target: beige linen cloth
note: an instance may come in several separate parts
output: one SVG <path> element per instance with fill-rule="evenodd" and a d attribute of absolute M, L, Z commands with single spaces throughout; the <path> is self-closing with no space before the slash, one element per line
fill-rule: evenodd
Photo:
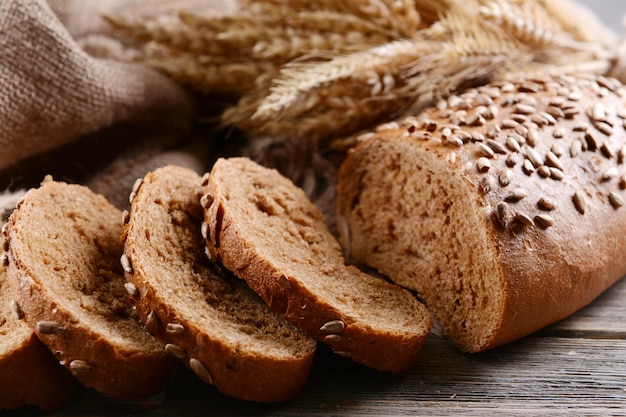
<path fill-rule="evenodd" d="M 204 168 L 196 145 L 192 145 L 193 150 L 176 148 L 184 145 L 193 123 L 194 107 L 191 97 L 167 77 L 147 67 L 132 63 L 133 48 L 120 40 L 101 17 L 102 13 L 114 12 L 124 7 L 136 13 L 154 13 L 175 4 L 179 7 L 194 7 L 193 1 L 75 0 L 0 0 L 0 216 L 12 207 L 21 194 L 16 188 L 33 186 L 33 179 L 41 180 L 46 173 L 56 173 L 73 180 L 67 173 L 79 171 L 96 190 L 112 197 L 121 192 L 127 194 L 128 182 L 155 166 L 170 162 L 200 170 Z M 195 1 L 205 7 L 224 10 L 234 7 L 231 0 Z"/>

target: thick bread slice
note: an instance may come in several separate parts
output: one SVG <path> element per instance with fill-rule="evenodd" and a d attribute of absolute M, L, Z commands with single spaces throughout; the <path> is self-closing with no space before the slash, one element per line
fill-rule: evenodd
<path fill-rule="evenodd" d="M 460 350 L 475 352 L 498 346 L 535 331 L 580 309 L 626 273 L 626 209 L 624 205 L 626 182 L 626 146 L 624 90 L 616 80 L 581 75 L 524 79 L 483 86 L 449 98 L 419 115 L 385 127 L 353 149 L 341 167 L 338 190 L 338 216 L 345 232 L 342 241 L 356 260 L 368 264 L 401 285 L 417 291 L 444 327 L 445 334 Z"/>
<path fill-rule="evenodd" d="M 82 186 L 50 181 L 42 184 L 40 188 L 30 190 L 11 216 L 8 224 L 9 258 L 8 277 L 25 320 L 36 332 L 39 338 L 70 371 L 74 376 L 85 384 L 109 395 L 125 399 L 145 398 L 159 392 L 168 384 L 174 361 L 165 353 L 163 344 L 150 335 L 139 322 L 124 286 L 124 279 L 119 259 L 123 252 L 120 236 L 122 229 L 122 213 L 103 198 Z"/>
<path fill-rule="evenodd" d="M 405 371 L 413 365 L 432 325 L 430 315 L 411 293 L 383 280 L 363 273 L 356 268 L 345 265 L 341 248 L 328 229 L 320 213 L 300 189 L 276 171 L 265 168 L 246 158 L 218 159 L 209 176 L 202 201 L 205 211 L 207 246 L 210 255 L 247 282 L 274 309 L 340 354 L 376 369 L 397 372 Z"/>
<path fill-rule="evenodd" d="M 0 410 L 17 408 L 27 405 L 36 405 L 43 413 L 51 413 L 69 404 L 74 397 L 76 385 L 75 380 L 67 370 L 59 364 L 52 354 L 37 338 L 32 329 L 22 321 L 23 314 L 16 302 L 7 280 L 6 257 L 2 257 L 3 261 L 0 265 L 0 379 L 2 386 L 0 390 Z M 0 235 L 0 243 L 5 244 L 4 235 Z"/>
<path fill-rule="evenodd" d="M 287 400 L 300 392 L 307 380 L 313 362 L 316 341 L 275 313 L 242 281 L 234 277 L 229 278 L 217 273 L 204 254 L 205 247 L 201 234 L 203 212 L 200 202 L 202 178 L 191 170 L 170 165 L 148 174 L 138 183 L 133 192 L 131 210 L 124 233 L 127 276 L 131 289 L 136 289 L 136 300 L 138 309 L 150 330 L 167 343 L 166 350 L 179 359 L 205 381 L 213 384 L 223 393 L 241 399 L 260 402 L 274 402 Z"/>

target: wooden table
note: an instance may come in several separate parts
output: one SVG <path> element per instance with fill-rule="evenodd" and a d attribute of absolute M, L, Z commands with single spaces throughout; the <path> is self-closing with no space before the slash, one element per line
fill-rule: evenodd
<path fill-rule="evenodd" d="M 169 389 L 159 396 L 144 402 L 124 402 L 105 397 L 83 387 L 73 405 L 54 415 L 63 416 L 118 416 L 122 415 L 157 416 L 375 416 L 409 415 L 414 416 L 597 416 L 626 416 L 626 278 L 614 286 L 591 305 L 569 318 L 522 340 L 483 354 L 467 355 L 455 351 L 448 342 L 434 334 L 427 341 L 418 364 L 408 374 L 392 375 L 376 372 L 336 356 L 324 348 L 320 348 L 309 383 L 301 395 L 287 403 L 267 405 L 244 403 L 219 394 L 214 388 L 201 382 L 185 368 L 178 369 Z M 2 417 L 37 415 L 31 408 L 2 413 Z"/>

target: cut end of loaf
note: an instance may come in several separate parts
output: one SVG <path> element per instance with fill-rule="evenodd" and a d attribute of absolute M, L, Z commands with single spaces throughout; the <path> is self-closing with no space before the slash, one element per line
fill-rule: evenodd
<path fill-rule="evenodd" d="M 343 228 L 343 242 L 354 259 L 367 259 L 367 263 L 393 279 L 397 284 L 416 291 L 443 326 L 447 337 L 462 351 L 476 352 L 488 345 L 500 323 L 503 300 L 503 291 L 496 251 L 483 224 L 489 220 L 490 207 L 482 207 L 474 196 L 475 192 L 461 174 L 450 169 L 445 161 L 427 150 L 412 146 L 403 139 L 390 139 L 361 144 L 355 151 L 361 153 L 357 156 L 353 155 L 352 161 L 360 160 L 358 169 L 349 169 L 351 176 L 341 180 L 339 214 Z M 377 236 L 377 239 L 355 239 L 354 236 Z M 385 151 L 375 150 L 370 147 L 385 147 Z"/>

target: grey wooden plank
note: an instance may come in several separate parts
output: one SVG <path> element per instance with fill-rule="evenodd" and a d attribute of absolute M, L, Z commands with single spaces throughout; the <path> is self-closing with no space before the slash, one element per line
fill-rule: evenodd
<path fill-rule="evenodd" d="M 322 348 L 309 383 L 301 395 L 287 403 L 270 405 L 245 403 L 220 395 L 211 387 L 201 382 L 186 370 L 180 370 L 166 394 L 153 399 L 151 408 L 146 409 L 146 403 L 131 403 L 105 398 L 92 391 L 84 391 L 74 404 L 55 415 L 62 416 L 106 416 L 138 414 L 144 416 L 191 416 L 195 415 L 216 416 L 390 416 L 409 415 L 432 416 L 557 416 L 626 415 L 626 340 L 605 340 L 533 336 L 484 354 L 470 355 L 457 352 L 445 341 L 433 335 L 428 341 L 417 366 L 405 375 L 392 375 L 373 371 L 336 356 Z M 22 416 L 27 414 L 14 413 L 9 415 Z"/>

